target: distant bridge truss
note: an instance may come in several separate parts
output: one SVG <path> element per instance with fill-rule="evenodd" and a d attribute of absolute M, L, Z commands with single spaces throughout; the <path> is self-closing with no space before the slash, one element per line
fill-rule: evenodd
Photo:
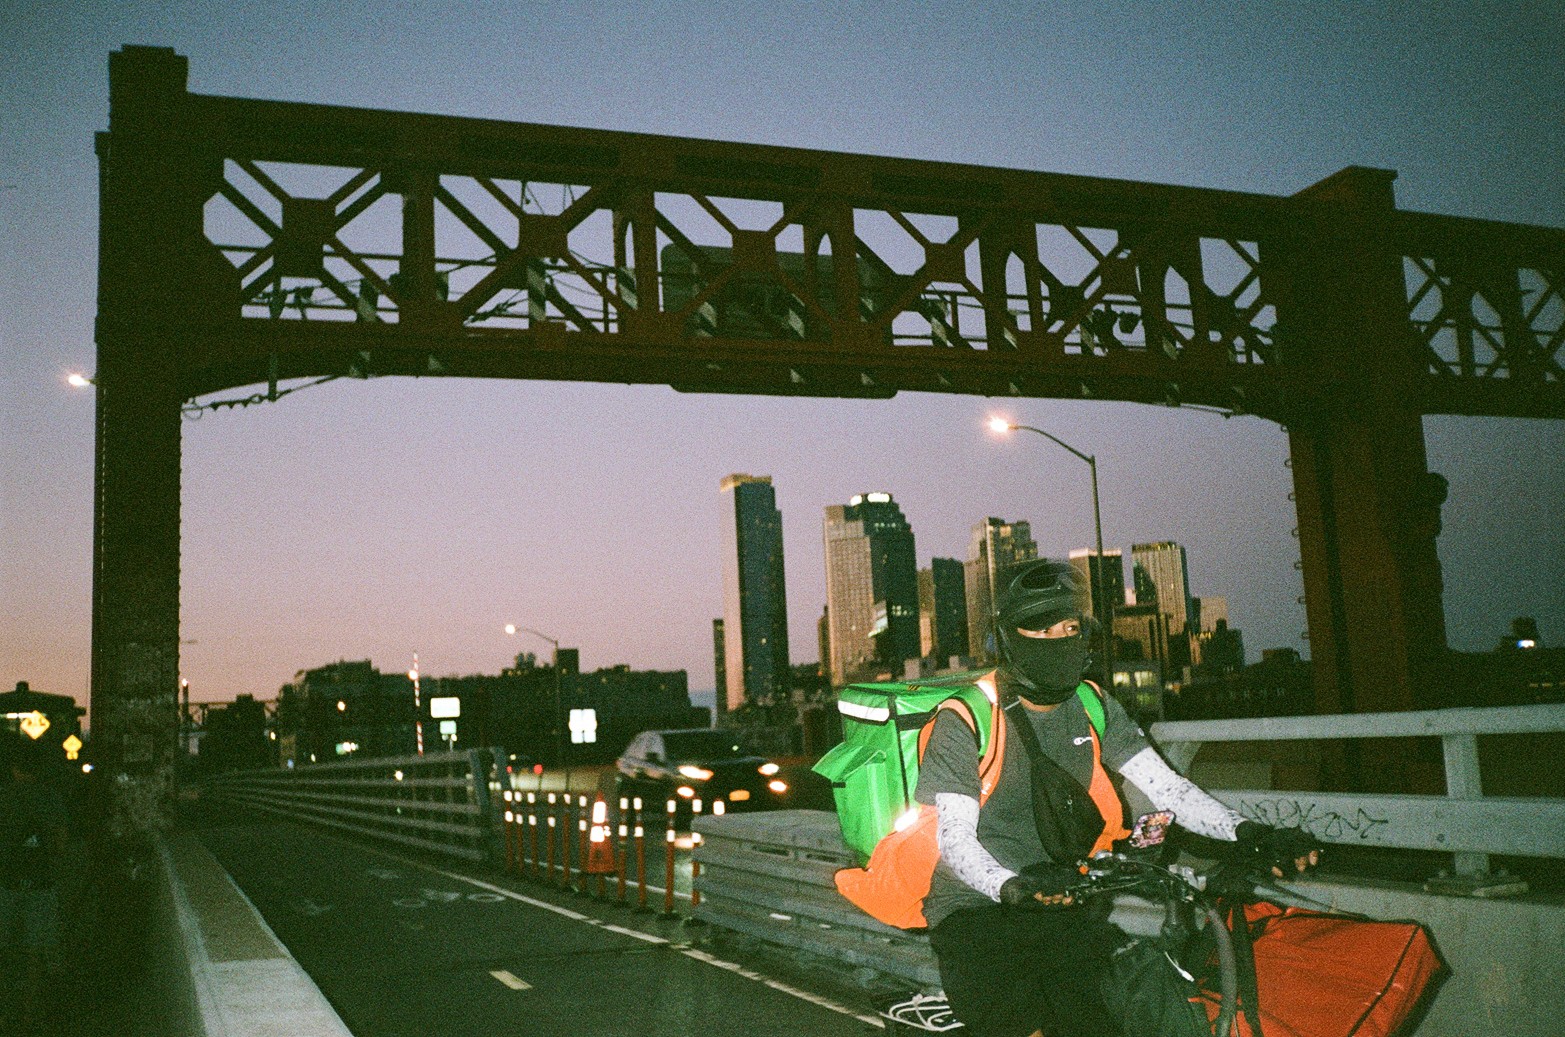
<path fill-rule="evenodd" d="M 644 135 L 185 95 L 183 123 L 140 128 L 186 151 L 201 222 L 199 308 L 211 341 L 181 365 L 192 396 L 239 384 L 335 374 L 438 374 L 599 380 L 754 393 L 884 397 L 901 390 L 1195 403 L 1286 420 L 1292 407 L 1312 406 L 1334 377 L 1354 392 L 1366 366 L 1401 364 L 1420 413 L 1565 415 L 1565 306 L 1559 231 L 1395 211 L 1385 190 L 1346 202 L 1330 189 L 1291 198 Z M 1322 251 L 1343 233 L 1372 242 L 1399 277 L 1397 340 L 1356 342 L 1342 371 L 1321 370 L 1303 311 L 1319 300 Z M 1385 186 L 1389 174 L 1349 170 L 1357 185 Z"/>

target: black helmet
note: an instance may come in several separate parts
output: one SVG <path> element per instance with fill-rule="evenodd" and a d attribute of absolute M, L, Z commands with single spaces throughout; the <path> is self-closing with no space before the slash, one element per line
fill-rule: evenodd
<path fill-rule="evenodd" d="M 1040 558 L 1019 564 L 1008 571 L 1004 594 L 997 599 L 996 636 L 1002 664 L 1002 691 L 1007 689 L 1037 704 L 1060 703 L 1073 692 L 1090 661 L 1089 646 L 1092 627 L 1084 615 L 1086 598 L 1079 573 L 1068 563 Z M 1069 618 L 1081 621 L 1075 632 L 1054 636 L 1041 633 Z"/>
<path fill-rule="evenodd" d="M 1048 559 L 1036 559 L 1015 564 L 1007 572 L 1007 581 L 1002 595 L 997 597 L 996 626 L 1003 641 L 1005 632 L 1016 628 L 1042 629 L 1068 618 L 1085 616 L 1088 597 L 1079 572 L 1067 562 Z"/>

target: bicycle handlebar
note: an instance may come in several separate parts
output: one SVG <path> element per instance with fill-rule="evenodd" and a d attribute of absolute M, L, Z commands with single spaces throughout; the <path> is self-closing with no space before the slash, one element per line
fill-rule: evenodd
<path fill-rule="evenodd" d="M 1164 865 L 1119 852 L 1105 852 L 1086 862 L 1087 873 L 1082 882 L 1073 885 L 1067 891 L 1073 899 L 1082 900 L 1122 892 L 1153 893 L 1164 899 L 1172 898 L 1187 902 L 1225 897 L 1242 900 L 1266 900 L 1282 906 L 1321 911 L 1331 909 L 1330 905 L 1309 898 L 1278 885 L 1271 876 L 1251 870 L 1238 870 L 1228 861 L 1202 867 Z"/>

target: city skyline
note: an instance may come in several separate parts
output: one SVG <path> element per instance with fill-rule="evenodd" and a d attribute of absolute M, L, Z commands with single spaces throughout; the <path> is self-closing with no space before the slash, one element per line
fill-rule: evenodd
<path fill-rule="evenodd" d="M 97 171 L 92 136 L 107 127 L 107 54 L 128 43 L 170 46 L 189 57 L 194 92 L 607 128 L 1291 195 L 1351 164 L 1393 169 L 1401 209 L 1565 226 L 1565 127 L 1537 115 L 1565 107 L 1565 77 L 1553 53 L 1565 29 L 1560 8 L 1433 4 L 1400 10 L 1299 4 L 1181 12 L 1069 3 L 1031 12 L 932 4 L 900 9 L 781 10 L 763 5 L 668 4 L 652 19 L 564 9 L 497 47 L 495 12 L 457 4 L 363 33 L 370 9 L 357 5 L 48 5 L 22 0 L 0 17 L 0 388 L 0 687 L 20 681 L 86 703 L 91 599 L 94 398 L 64 385 L 67 372 L 93 373 Z M 692 688 L 711 687 L 712 618 L 721 613 L 716 477 L 745 470 L 774 476 L 790 566 L 788 621 L 800 656 L 825 596 L 817 509 L 873 486 L 896 495 L 918 535 L 919 561 L 960 556 L 972 523 L 987 515 L 1030 516 L 1041 553 L 1062 555 L 1094 541 L 1086 470 L 1046 442 L 996 441 L 982 425 L 996 411 L 1054 433 L 1099 459 L 1105 548 L 1170 538 L 1197 559 L 1190 593 L 1224 595 L 1251 651 L 1305 645 L 1286 432 L 1263 419 L 1083 400 L 1000 400 L 915 394 L 884 401 L 693 396 L 661 387 L 388 378 L 338 381 L 264 405 L 223 409 L 184 424 L 182 670 L 198 700 L 274 695 L 298 667 L 348 655 L 402 671 L 416 650 L 431 673 L 495 672 L 517 651 L 501 625 L 522 623 L 582 649 L 585 665 L 689 670 Z M 1427 417 L 1429 468 L 1451 480 L 1439 547 L 1450 644 L 1464 651 L 1490 650 L 1517 616 L 1535 616 L 1544 644 L 1565 641 L 1565 421 Z"/>

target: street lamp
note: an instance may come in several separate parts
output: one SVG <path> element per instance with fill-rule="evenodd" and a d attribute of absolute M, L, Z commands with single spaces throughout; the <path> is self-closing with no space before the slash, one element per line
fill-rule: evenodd
<path fill-rule="evenodd" d="M 987 423 L 995 433 L 1006 433 L 1013 430 L 1023 430 L 1041 435 L 1086 463 L 1090 469 L 1096 545 L 1097 563 L 1093 578 L 1094 603 L 1103 610 L 1103 616 L 1099 617 L 1103 625 L 1103 660 L 1106 677 L 1105 689 L 1112 693 L 1114 676 L 1113 661 L 1113 640 L 1114 604 L 1105 586 L 1104 577 L 1105 566 L 1097 470 L 1095 456 L 1084 453 L 1045 430 L 1012 422 L 1000 416 L 992 416 Z"/>
<path fill-rule="evenodd" d="M 535 629 L 507 622 L 503 629 L 507 635 L 514 636 L 519 633 L 527 633 L 551 643 L 554 653 L 553 665 L 555 688 L 555 728 L 557 756 L 563 769 L 566 792 L 570 789 L 570 766 L 563 735 L 564 726 L 562 706 L 562 683 L 560 659 L 560 641 Z"/>

